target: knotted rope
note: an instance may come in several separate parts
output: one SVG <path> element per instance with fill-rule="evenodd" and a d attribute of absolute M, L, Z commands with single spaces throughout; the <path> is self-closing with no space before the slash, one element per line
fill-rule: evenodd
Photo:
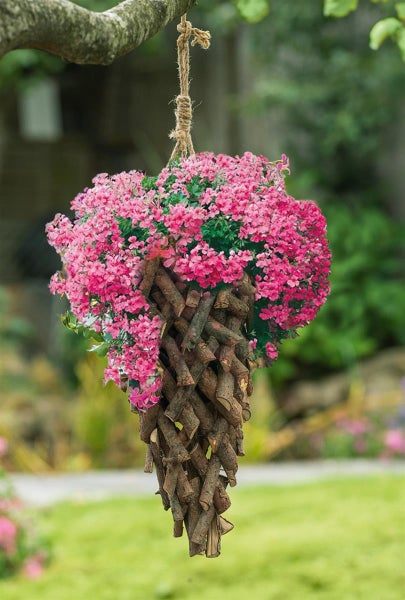
<path fill-rule="evenodd" d="M 180 86 L 180 93 L 176 98 L 176 128 L 170 134 L 170 138 L 177 140 L 170 158 L 170 161 L 179 156 L 186 157 L 187 155 L 194 154 L 194 149 L 191 137 L 192 111 L 192 105 L 189 93 L 189 71 L 190 67 L 189 58 L 189 41 L 192 36 L 191 46 L 195 46 L 197 43 L 204 49 L 208 49 L 210 45 L 210 40 L 211 36 L 209 31 L 205 31 L 192 27 L 191 22 L 186 20 L 186 15 L 183 15 L 177 29 L 180 34 L 177 41 L 178 53 L 178 66 Z"/>

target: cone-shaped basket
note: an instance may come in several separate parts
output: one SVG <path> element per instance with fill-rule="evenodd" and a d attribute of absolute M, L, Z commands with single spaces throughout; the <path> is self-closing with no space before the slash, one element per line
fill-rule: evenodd
<path fill-rule="evenodd" d="M 231 504 L 226 488 L 235 486 L 239 457 L 244 455 L 242 424 L 250 418 L 249 397 L 252 393 L 251 364 L 249 360 L 249 345 L 244 333 L 253 308 L 255 289 L 247 275 L 238 286 L 222 290 L 215 294 L 210 292 L 201 293 L 184 283 L 154 260 L 146 263 L 142 288 L 153 308 L 163 321 L 160 361 L 163 385 L 159 402 L 140 416 L 140 437 L 147 445 L 145 471 L 152 472 L 154 463 L 158 480 L 159 490 L 165 510 L 171 509 L 174 522 L 174 537 L 182 536 L 184 524 L 188 535 L 190 556 L 204 553 L 208 558 L 220 555 L 221 536 L 232 529 L 233 525 L 222 516 Z"/>

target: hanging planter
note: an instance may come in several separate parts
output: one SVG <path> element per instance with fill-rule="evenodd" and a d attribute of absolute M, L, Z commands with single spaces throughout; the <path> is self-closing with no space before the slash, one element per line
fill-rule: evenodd
<path fill-rule="evenodd" d="M 178 45 L 182 92 L 177 100 L 176 148 L 169 164 L 156 178 L 134 171 L 113 176 L 97 175 L 92 185 L 71 203 L 76 216 L 74 222 L 59 214 L 47 227 L 48 239 L 61 256 L 64 268 L 51 279 L 51 292 L 67 295 L 72 309 L 66 324 L 96 339 L 95 351 L 108 357 L 105 377 L 128 391 L 131 408 L 140 414 L 140 437 L 147 445 L 146 472 L 155 466 L 163 507 L 172 510 L 175 536 L 181 536 L 185 525 L 189 539 L 190 555 L 219 556 L 221 536 L 234 527 L 221 515 L 231 506 L 226 486 L 235 486 L 239 455 L 244 455 L 242 424 L 250 418 L 249 396 L 252 392 L 252 369 L 262 360 L 275 361 L 279 343 L 312 320 L 327 297 L 330 257 L 325 234 L 325 220 L 314 202 L 295 200 L 286 193 L 283 176 L 290 171 L 286 157 L 274 163 L 248 152 L 239 158 L 209 153 L 193 154 L 190 132 L 191 110 L 188 95 L 188 40 L 191 34 L 207 42 L 207 33 L 192 28 L 183 18 Z"/>

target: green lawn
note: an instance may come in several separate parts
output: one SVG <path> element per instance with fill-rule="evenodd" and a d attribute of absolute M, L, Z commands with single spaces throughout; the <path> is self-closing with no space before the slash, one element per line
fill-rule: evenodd
<path fill-rule="evenodd" d="M 223 539 L 222 556 L 216 559 L 188 558 L 186 538 L 171 539 L 171 516 L 161 508 L 159 499 L 120 499 L 96 503 L 65 503 L 41 513 L 40 524 L 53 540 L 54 558 L 44 576 L 35 582 L 19 578 L 0 582 L 0 600 L 145 600 L 164 597 L 182 600 L 293 600 L 319 599 L 342 600 L 405 600 L 405 478 L 392 476 L 355 479 L 345 479 L 290 486 L 231 490 L 233 505 L 228 514 L 237 527 Z"/>

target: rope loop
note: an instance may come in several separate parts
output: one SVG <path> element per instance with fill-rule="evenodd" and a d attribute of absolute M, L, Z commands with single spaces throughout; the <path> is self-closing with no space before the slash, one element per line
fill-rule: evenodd
<path fill-rule="evenodd" d="M 186 15 L 183 15 L 180 22 L 177 26 L 179 34 L 177 41 L 178 53 L 178 64 L 180 87 L 180 93 L 176 98 L 176 108 L 175 112 L 176 120 L 176 128 L 171 132 L 169 138 L 177 140 L 169 162 L 179 156 L 186 157 L 187 155 L 194 154 L 194 149 L 191 137 L 192 115 L 192 103 L 189 94 L 189 48 L 190 38 L 193 37 L 191 43 L 192 47 L 198 44 L 204 49 L 208 49 L 210 45 L 210 40 L 211 36 L 209 31 L 205 31 L 192 27 L 191 22 L 186 20 Z"/>
<path fill-rule="evenodd" d="M 182 18 L 180 22 L 177 26 L 177 30 L 180 34 L 179 39 L 178 37 L 177 43 L 179 46 L 188 41 L 188 40 L 192 34 L 192 25 L 190 21 L 186 20 L 185 16 L 184 15 L 184 20 L 182 16 Z"/>
<path fill-rule="evenodd" d="M 192 35 L 194 39 L 191 41 L 191 45 L 194 46 L 198 44 L 204 49 L 209 49 L 210 43 L 211 35 L 209 31 L 205 31 L 194 27 L 193 28 L 191 22 L 186 20 L 185 16 L 177 26 L 177 30 L 180 34 L 180 35 L 177 41 L 178 46 L 182 46 L 187 43 Z"/>

